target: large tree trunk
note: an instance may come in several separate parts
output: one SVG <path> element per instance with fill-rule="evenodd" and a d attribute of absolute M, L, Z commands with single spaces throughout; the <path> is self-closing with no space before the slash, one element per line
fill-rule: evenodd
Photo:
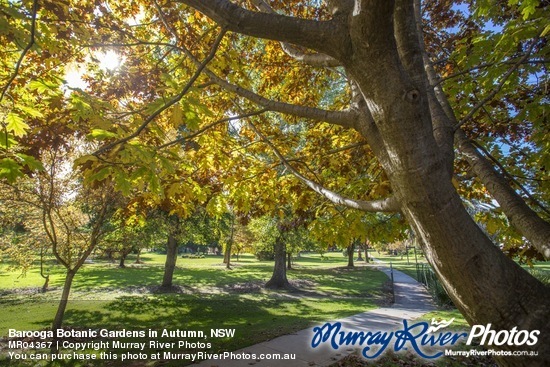
<path fill-rule="evenodd" d="M 541 330 L 540 341 L 548 340 L 550 331 L 549 290 L 506 256 L 490 241 L 468 214 L 451 182 L 451 177 L 446 161 L 434 136 L 425 90 L 420 82 L 415 81 L 411 73 L 406 73 L 397 52 L 394 35 L 393 2 L 379 2 L 358 20 L 365 21 L 353 28 L 352 38 L 357 45 L 354 57 L 347 66 L 360 88 L 374 117 L 375 126 L 367 126 L 365 121 L 359 129 L 369 141 L 386 172 L 404 214 L 424 244 L 423 249 L 427 258 L 456 305 L 471 324 L 492 324 L 493 330 Z M 512 357 L 499 361 L 504 365 L 542 366 L 550 364 L 550 349 L 548 343 L 540 342 L 535 347 L 502 345 L 500 349 L 531 349 L 539 351 L 538 359 Z M 365 39 L 370 39 L 369 47 L 361 46 Z"/>
<path fill-rule="evenodd" d="M 281 235 L 275 240 L 275 263 L 273 273 L 271 279 L 266 283 L 265 287 L 274 289 L 289 288 L 289 283 L 286 274 L 286 266 L 285 262 L 286 258 L 285 244 Z"/>
<path fill-rule="evenodd" d="M 125 268 L 125 263 L 126 255 L 125 253 L 121 253 L 121 255 L 119 261 L 119 266 L 117 267 L 121 268 Z"/>
<path fill-rule="evenodd" d="M 56 336 L 57 330 L 61 328 L 64 316 L 68 302 L 71 288 L 74 277 L 76 274 L 77 270 L 68 270 L 65 279 L 61 297 L 54 320 L 52 324 L 52 330 L 54 333 L 54 341 L 51 348 L 51 353 L 57 353 L 58 349 L 57 350 Z"/>
<path fill-rule="evenodd" d="M 178 245 L 177 241 L 174 235 L 171 232 L 168 237 L 167 246 L 167 252 L 164 272 L 163 279 L 161 287 L 164 288 L 168 288 L 172 287 L 173 283 L 173 274 L 176 266 Z"/>

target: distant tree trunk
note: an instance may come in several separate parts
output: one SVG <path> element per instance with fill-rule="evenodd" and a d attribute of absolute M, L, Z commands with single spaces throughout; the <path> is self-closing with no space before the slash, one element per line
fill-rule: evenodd
<path fill-rule="evenodd" d="M 232 245 L 230 240 L 224 247 L 225 247 L 224 254 L 224 258 L 223 263 L 226 264 L 226 268 L 229 269 L 230 269 L 231 265 L 231 249 Z"/>
<path fill-rule="evenodd" d="M 273 274 L 270 280 L 266 283 L 265 287 L 275 289 L 288 288 L 290 284 L 289 283 L 286 276 L 286 266 L 285 262 L 286 258 L 285 244 L 281 235 L 276 239 L 274 248 L 275 256 L 275 262 Z"/>
<path fill-rule="evenodd" d="M 48 290 L 49 282 L 49 274 L 45 276 L 44 277 L 45 281 L 41 289 L 42 293 L 44 293 Z"/>
<path fill-rule="evenodd" d="M 44 272 L 44 250 L 45 249 L 41 248 L 40 259 L 40 273 L 41 275 L 45 280 L 41 290 L 43 294 L 44 293 L 48 290 L 49 282 L 49 273 L 47 276 Z"/>
<path fill-rule="evenodd" d="M 109 250 L 106 251 L 107 255 L 107 259 L 111 262 L 115 262 L 115 261 L 113 257 L 113 252 L 115 251 Z"/>
<path fill-rule="evenodd" d="M 348 263 L 347 267 L 349 268 L 353 268 L 354 266 L 354 257 L 355 243 L 353 243 L 349 245 L 347 249 L 348 259 Z"/>
<path fill-rule="evenodd" d="M 70 292 L 73 280 L 76 274 L 77 270 L 73 269 L 74 270 L 68 270 L 66 276 L 63 288 L 62 294 L 54 320 L 52 324 L 52 330 L 54 334 L 54 341 L 52 344 L 51 350 L 52 354 L 57 353 L 58 349 L 55 341 L 58 328 L 60 329 L 63 321 L 64 315 L 68 302 Z"/>
<path fill-rule="evenodd" d="M 127 254 L 127 252 L 123 251 L 121 254 L 119 262 L 119 268 L 125 268 L 125 261 Z"/>
<path fill-rule="evenodd" d="M 226 269 L 231 269 L 231 253 L 233 245 L 234 235 L 234 226 L 235 218 L 236 217 L 232 216 L 231 223 L 231 228 L 230 237 L 225 247 L 224 260 L 225 265 L 226 263 Z"/>
<path fill-rule="evenodd" d="M 287 270 L 292 269 L 292 253 L 288 252 L 290 253 L 287 253 Z"/>
<path fill-rule="evenodd" d="M 364 259 L 362 257 L 362 250 L 361 246 L 358 250 L 358 256 L 357 261 L 364 261 Z"/>
<path fill-rule="evenodd" d="M 165 269 L 164 273 L 163 280 L 161 287 L 168 288 L 172 287 L 173 283 L 173 275 L 176 265 L 178 244 L 176 239 L 173 233 L 170 233 L 168 237 L 167 248 L 167 253 L 165 265 Z"/>
<path fill-rule="evenodd" d="M 142 263 L 140 259 L 141 249 L 137 249 L 136 258 L 135 264 L 140 264 Z"/>

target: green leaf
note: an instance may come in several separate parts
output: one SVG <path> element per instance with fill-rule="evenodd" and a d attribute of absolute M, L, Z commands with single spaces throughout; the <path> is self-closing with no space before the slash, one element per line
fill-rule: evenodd
<path fill-rule="evenodd" d="M 27 131 L 30 127 L 23 120 L 20 116 L 12 112 L 9 112 L 6 118 L 7 125 L 7 129 L 8 131 L 12 131 L 15 136 L 19 136 L 20 137 L 25 135 Z"/>
<path fill-rule="evenodd" d="M 5 178 L 11 183 L 15 182 L 17 178 L 23 175 L 21 170 L 21 166 L 14 160 L 10 158 L 4 158 L 0 160 L 0 178 Z"/>
<path fill-rule="evenodd" d="M 73 164 L 75 167 L 83 164 L 90 161 L 91 162 L 99 161 L 98 160 L 98 158 L 96 156 L 92 155 L 84 155 L 74 160 Z"/>
<path fill-rule="evenodd" d="M 132 185 L 129 178 L 126 174 L 125 172 L 120 172 L 120 171 L 115 174 L 114 178 L 116 186 L 117 189 L 121 191 L 123 195 L 128 195 L 130 194 L 132 189 Z"/>
<path fill-rule="evenodd" d="M 91 133 L 87 135 L 89 136 L 87 137 L 100 140 L 103 140 L 116 137 L 118 136 L 116 133 L 101 129 L 93 129 Z"/>
<path fill-rule="evenodd" d="M 34 90 L 42 94 L 46 94 L 56 89 L 56 85 L 50 84 L 40 80 L 33 80 L 28 85 L 29 89 Z"/>
<path fill-rule="evenodd" d="M 185 122 L 188 129 L 192 131 L 197 130 L 199 126 L 201 121 L 197 114 L 193 111 L 186 111 L 185 114 Z"/>
<path fill-rule="evenodd" d="M 15 145 L 17 145 L 17 141 L 13 139 L 11 134 L 7 134 L 3 131 L 0 131 L 0 146 L 6 149 L 7 149 Z"/>
<path fill-rule="evenodd" d="M 28 115 L 32 117 L 41 118 L 45 117 L 44 116 L 41 111 L 35 109 L 31 107 L 22 105 L 17 105 L 16 107 L 20 110 L 24 112 Z"/>
<path fill-rule="evenodd" d="M 146 113 L 151 114 L 153 113 L 162 107 L 166 104 L 166 99 L 164 98 L 158 98 L 147 106 L 146 111 Z"/>
<path fill-rule="evenodd" d="M 15 155 L 20 158 L 22 160 L 23 164 L 27 166 L 30 170 L 34 170 L 39 171 L 44 170 L 44 168 L 41 162 L 35 158 L 25 154 L 19 153 Z"/>
<path fill-rule="evenodd" d="M 111 168 L 109 167 L 105 167 L 100 170 L 94 174 L 93 174 L 86 179 L 87 184 L 88 183 L 96 181 L 102 181 L 111 175 Z"/>

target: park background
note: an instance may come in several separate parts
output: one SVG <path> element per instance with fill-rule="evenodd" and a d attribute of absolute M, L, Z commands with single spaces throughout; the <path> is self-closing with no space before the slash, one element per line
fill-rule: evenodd
<path fill-rule="evenodd" d="M 347 0 L 336 1 L 192 0 L 168 1 L 2 0 L 0 6 L 0 241 L 4 312 L 30 310 L 7 319 L 35 328 L 81 327 L 86 323 L 133 322 L 167 324 L 190 312 L 177 301 L 191 298 L 190 310 L 206 312 L 227 306 L 229 312 L 212 314 L 212 321 L 245 310 L 258 317 L 250 326 L 258 325 L 258 335 L 283 332 L 266 324 L 298 313 L 295 325 L 373 307 L 386 298 L 383 275 L 367 269 L 352 270 L 351 259 L 363 245 L 383 253 L 400 244 L 411 258 L 408 247 L 430 265 L 415 275 L 430 284 L 438 301 L 449 298 L 468 324 L 492 324 L 495 329 L 540 329 L 543 341 L 550 334 L 550 294 L 544 269 L 550 254 L 548 87 L 549 2 L 534 0 L 425 1 Z M 544 366 L 550 364 L 550 345 L 538 343 L 536 359 L 499 358 L 501 366 Z M 244 308 L 248 296 L 261 303 L 258 307 Z M 192 312 L 187 324 L 201 320 Z M 145 263 L 132 264 L 139 253 Z M 517 350 L 508 344 L 497 347 L 503 350 Z"/>

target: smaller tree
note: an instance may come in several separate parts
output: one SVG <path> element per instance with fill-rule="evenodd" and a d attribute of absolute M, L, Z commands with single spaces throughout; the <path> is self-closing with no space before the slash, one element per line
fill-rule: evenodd
<path fill-rule="evenodd" d="M 68 148 L 57 147 L 42 152 L 42 162 L 45 169 L 19 180 L 16 186 L 7 185 L 12 201 L 28 219 L 41 218 L 29 231 L 36 231 L 36 236 L 42 236 L 56 260 L 66 269 L 66 273 L 61 298 L 52 325 L 53 332 L 61 328 L 73 280 L 78 271 L 98 244 L 106 229 L 105 225 L 119 203 L 113 189 L 107 181 L 97 183 L 94 189 L 83 187 L 79 172 L 72 170 L 69 163 L 73 154 Z M 47 249 L 41 246 L 40 253 L 42 259 Z M 56 343 L 52 343 L 52 353 L 57 351 Z M 46 275 L 46 286 L 49 279 Z"/>

